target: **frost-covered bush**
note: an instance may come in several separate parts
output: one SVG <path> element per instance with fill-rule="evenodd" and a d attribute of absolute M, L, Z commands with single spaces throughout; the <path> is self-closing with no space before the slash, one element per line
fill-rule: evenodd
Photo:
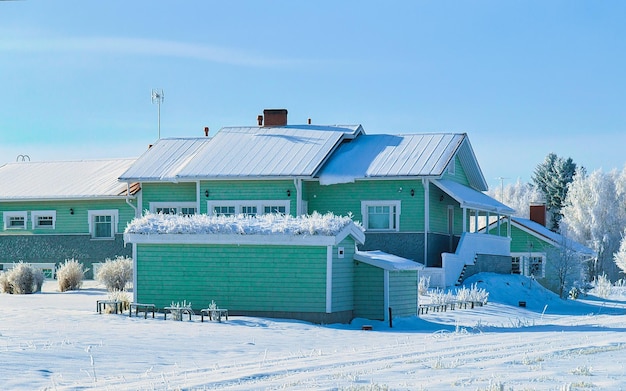
<path fill-rule="evenodd" d="M 122 311 L 127 310 L 130 308 L 130 304 L 131 300 L 129 295 L 127 291 L 118 290 L 108 291 L 108 298 L 109 300 L 121 302 Z M 108 312 L 113 312 L 114 308 L 107 308 Z"/>
<path fill-rule="evenodd" d="M 4 293 L 19 294 L 29 294 L 40 291 L 44 280 L 43 272 L 39 269 L 35 268 L 31 265 L 19 261 L 11 270 L 3 273 L 0 277 L 0 285 Z"/>
<path fill-rule="evenodd" d="M 444 305 L 455 301 L 455 297 L 453 293 L 448 291 L 449 292 L 444 292 L 444 291 L 438 288 L 433 292 L 431 294 L 431 300 L 433 304 Z"/>
<path fill-rule="evenodd" d="M 468 301 L 475 302 L 479 302 L 485 304 L 487 303 L 489 294 L 485 289 L 479 288 L 478 289 L 477 284 L 472 284 L 469 290 L 469 294 Z"/>
<path fill-rule="evenodd" d="M 608 298 L 611 293 L 611 288 L 612 286 L 610 281 L 605 274 L 601 274 L 593 281 L 594 289 L 594 293 L 600 297 L 604 298 Z"/>
<path fill-rule="evenodd" d="M 70 290 L 78 290 L 82 285 L 85 273 L 87 271 L 81 263 L 74 259 L 66 259 L 64 263 L 60 265 L 57 271 L 57 277 L 60 291 L 63 292 Z"/>
<path fill-rule="evenodd" d="M 127 284 L 131 283 L 133 278 L 133 262 L 130 258 L 118 256 L 114 260 L 106 259 L 105 263 L 99 268 L 95 278 L 106 287 L 108 291 L 121 291 L 125 290 Z"/>
<path fill-rule="evenodd" d="M 426 277 L 421 277 L 419 278 L 418 287 L 418 294 L 423 296 L 427 294 L 430 286 L 430 276 L 424 276 Z"/>

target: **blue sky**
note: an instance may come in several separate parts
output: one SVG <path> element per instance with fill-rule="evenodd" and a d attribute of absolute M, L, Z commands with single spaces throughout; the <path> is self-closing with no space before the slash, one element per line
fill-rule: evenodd
<path fill-rule="evenodd" d="M 626 2 L 620 1 L 345 1 L 116 1 L 25 1 L 0 1 L 0 165 L 27 153 L 32 160 L 64 160 L 139 156 L 157 137 L 157 106 L 150 101 L 151 88 L 164 89 L 165 99 L 161 107 L 161 137 L 202 136 L 205 125 L 214 133 L 223 126 L 253 125 L 264 108 L 288 108 L 290 123 L 345 124 L 362 123 L 367 133 L 467 132 L 490 187 L 499 185 L 498 177 L 528 181 L 536 165 L 550 152 L 572 159 L 589 170 L 623 168 L 626 161 L 626 50 Z"/>

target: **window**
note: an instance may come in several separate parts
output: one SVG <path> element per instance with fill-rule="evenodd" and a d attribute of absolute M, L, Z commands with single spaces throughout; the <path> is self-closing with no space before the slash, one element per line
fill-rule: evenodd
<path fill-rule="evenodd" d="M 187 216 L 197 214 L 196 202 L 151 202 L 150 205 L 150 210 L 152 213 L 171 214 L 175 214 Z"/>
<path fill-rule="evenodd" d="M 455 164 L 455 160 L 452 160 L 449 164 L 447 170 L 448 174 L 454 176 L 455 174 L 455 170 L 456 166 Z"/>
<path fill-rule="evenodd" d="M 54 229 L 56 222 L 56 211 L 31 211 L 32 225 L 32 229 Z"/>
<path fill-rule="evenodd" d="M 264 213 L 266 214 L 275 213 L 282 214 L 286 214 L 286 208 L 285 206 L 275 205 L 267 205 L 269 206 L 264 206 Z"/>
<path fill-rule="evenodd" d="M 545 278 L 546 257 L 545 253 L 538 253 L 511 253 L 512 265 L 512 274 L 520 274 L 526 276 L 533 276 L 536 278 Z"/>
<path fill-rule="evenodd" d="M 27 215 L 27 211 L 21 212 L 3 212 L 4 229 L 26 229 Z"/>
<path fill-rule="evenodd" d="M 213 211 L 212 209 L 212 214 L 218 216 L 231 216 L 235 214 L 235 211 L 236 207 L 234 206 L 214 206 Z"/>
<path fill-rule="evenodd" d="M 117 231 L 118 214 L 118 210 L 88 210 L 89 224 L 89 228 L 92 238 L 97 239 L 113 239 Z"/>
<path fill-rule="evenodd" d="M 211 201 L 207 202 L 207 210 L 210 215 L 216 215 L 231 216 L 236 215 L 255 216 L 261 213 L 266 214 L 272 213 L 287 214 L 290 210 L 290 200 L 281 200 L 277 201 L 273 200 L 232 200 L 230 201 Z"/>
<path fill-rule="evenodd" d="M 364 226 L 366 230 L 377 231 L 399 231 L 400 201 L 362 201 L 362 213 Z"/>

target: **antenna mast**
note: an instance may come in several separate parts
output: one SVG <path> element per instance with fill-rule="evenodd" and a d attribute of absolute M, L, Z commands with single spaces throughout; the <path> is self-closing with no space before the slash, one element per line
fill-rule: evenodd
<path fill-rule="evenodd" d="M 152 89 L 151 94 L 151 100 L 153 104 L 156 103 L 158 107 L 158 139 L 160 139 L 161 138 L 160 133 L 160 106 L 164 99 L 164 94 L 162 89 Z"/>

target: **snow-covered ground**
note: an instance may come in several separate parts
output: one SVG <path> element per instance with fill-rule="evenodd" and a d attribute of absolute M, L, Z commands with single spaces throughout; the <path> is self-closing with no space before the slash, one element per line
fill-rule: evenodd
<path fill-rule="evenodd" d="M 387 323 L 359 319 L 348 325 L 315 325 L 297 321 L 233 316 L 226 322 L 174 321 L 157 314 L 157 319 L 96 313 L 96 300 L 108 297 L 106 291 L 94 281 L 86 281 L 81 291 L 59 293 L 54 282 L 46 282 L 43 293 L 28 295 L 0 295 L 0 390 L 74 390 L 78 389 L 133 390 L 196 389 L 251 390 L 293 389 L 360 390 L 626 390 L 626 293 L 616 290 L 608 300 L 589 295 L 576 301 L 563 301 L 523 277 L 480 274 L 469 281 L 490 292 L 489 303 L 483 307 L 428 314 L 421 317 L 395 319 L 391 329 Z M 373 325 L 373 331 L 361 330 L 363 324 Z M 517 307 L 520 300 L 527 301 L 527 308 Z"/>

